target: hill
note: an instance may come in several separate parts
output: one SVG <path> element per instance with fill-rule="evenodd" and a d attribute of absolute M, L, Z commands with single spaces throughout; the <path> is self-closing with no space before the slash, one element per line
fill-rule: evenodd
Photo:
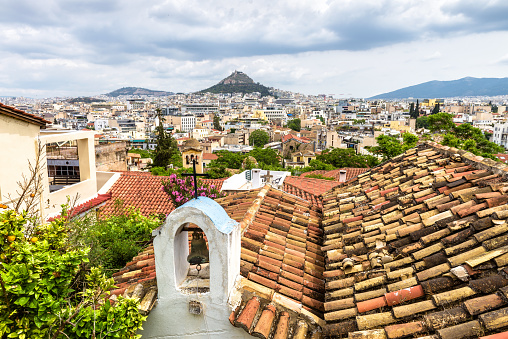
<path fill-rule="evenodd" d="M 217 94 L 220 93 L 244 93 L 242 94 L 257 92 L 261 93 L 261 96 L 270 96 L 270 88 L 255 82 L 248 76 L 244 72 L 234 71 L 231 75 L 226 78 L 222 80 L 217 84 L 201 91 L 198 93 L 204 93 L 208 92 Z"/>
<path fill-rule="evenodd" d="M 508 78 L 479 78 L 468 77 L 450 81 L 431 81 L 374 96 L 368 99 L 385 99 L 422 98 L 440 98 L 453 97 L 476 96 L 489 96 L 508 95 Z"/>
<path fill-rule="evenodd" d="M 106 94 L 105 95 L 110 97 L 127 96 L 144 96 L 142 95 L 151 96 L 166 96 L 174 94 L 175 93 L 163 91 L 159 91 L 136 87 L 124 87 Z"/>
<path fill-rule="evenodd" d="M 89 104 L 95 102 L 105 102 L 105 100 L 95 98 L 87 97 L 80 97 L 76 98 L 73 98 L 66 101 L 72 104 L 77 103 L 84 103 Z"/>

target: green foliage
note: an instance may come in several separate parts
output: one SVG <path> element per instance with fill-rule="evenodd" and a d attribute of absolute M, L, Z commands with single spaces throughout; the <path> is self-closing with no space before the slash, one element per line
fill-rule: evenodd
<path fill-rule="evenodd" d="M 366 122 L 366 120 L 364 119 L 354 119 L 353 122 L 353 124 L 365 124 Z"/>
<path fill-rule="evenodd" d="M 242 165 L 245 155 L 228 151 L 220 151 L 215 153 L 219 157 L 210 162 L 209 168 L 214 167 L 223 167 L 233 169 L 240 169 Z"/>
<path fill-rule="evenodd" d="M 440 103 L 436 103 L 433 109 L 432 114 L 435 115 L 433 114 L 438 114 L 440 111 Z"/>
<path fill-rule="evenodd" d="M 369 150 L 375 154 L 383 155 L 383 160 L 387 160 L 392 158 L 404 152 L 408 149 L 415 147 L 418 141 L 418 137 L 412 134 L 408 133 L 404 133 L 402 136 L 402 142 L 397 138 L 392 136 L 382 135 L 378 136 L 376 139 L 378 146 L 373 147 Z"/>
<path fill-rule="evenodd" d="M 452 114 L 444 113 L 438 113 L 436 114 L 431 115 L 428 117 L 429 129 L 433 132 L 445 132 L 445 133 L 451 130 L 455 125 L 453 122 L 453 116 Z"/>
<path fill-rule="evenodd" d="M 429 129 L 429 125 L 428 118 L 427 116 L 421 116 L 423 117 L 418 117 L 416 120 L 416 128 L 422 128 Z"/>
<path fill-rule="evenodd" d="M 325 180 L 329 180 L 332 181 L 336 179 L 332 177 L 328 177 L 321 175 L 323 174 L 309 174 L 304 176 L 307 178 L 313 178 Z"/>
<path fill-rule="evenodd" d="M 473 127 L 469 124 L 460 124 L 462 125 L 452 127 L 451 131 L 443 136 L 442 145 L 464 149 L 471 152 L 476 155 L 479 155 L 490 158 L 497 161 L 498 159 L 492 154 L 504 153 L 505 149 L 501 146 L 489 141 L 486 135 L 478 128 Z"/>
<path fill-rule="evenodd" d="M 224 166 L 220 166 L 218 167 L 209 167 L 206 173 L 210 179 L 214 179 L 227 178 L 231 176 L 233 174 Z"/>
<path fill-rule="evenodd" d="M 271 95 L 268 87 L 264 86 L 260 84 L 252 83 L 236 83 L 234 84 L 217 84 L 207 89 L 203 90 L 198 93 L 207 93 L 207 92 L 216 94 L 223 93 L 242 93 L 244 94 L 257 92 L 261 94 L 262 97 Z"/>
<path fill-rule="evenodd" d="M 157 144 L 154 152 L 153 163 L 153 167 L 167 167 L 171 162 L 175 165 L 181 165 L 181 157 L 176 140 L 172 137 L 171 133 L 166 132 L 163 126 L 163 121 L 164 119 L 159 108 L 157 112 L 159 120 L 159 124 L 156 129 L 157 138 L 156 141 Z"/>
<path fill-rule="evenodd" d="M 415 104 L 413 103 L 411 103 L 410 106 L 409 114 L 410 118 L 414 119 L 418 119 L 419 115 L 415 109 Z"/>
<path fill-rule="evenodd" d="M 149 158 L 153 159 L 154 155 L 152 151 L 148 150 L 140 149 L 131 149 L 127 152 L 130 153 L 140 154 L 142 158 Z"/>
<path fill-rule="evenodd" d="M 159 167 L 152 167 L 150 170 L 151 174 L 158 176 L 168 176 L 175 173 L 177 174 L 186 173 L 192 173 L 192 168 L 181 168 L 175 169 Z"/>
<path fill-rule="evenodd" d="M 316 157 L 316 159 L 324 163 L 332 165 L 336 168 L 351 167 L 361 168 L 370 167 L 378 163 L 377 159 L 372 156 L 365 156 L 356 154 L 355 150 L 351 148 L 345 149 L 336 148 L 332 149 L 328 149 L 324 150 L 321 154 Z"/>
<path fill-rule="evenodd" d="M 137 338 L 136 332 L 145 318 L 137 310 L 138 304 L 136 300 L 119 298 L 113 307 L 108 301 L 104 302 L 114 285 L 113 279 L 108 279 L 96 268 L 86 271 L 88 248 L 80 246 L 73 247 L 68 241 L 67 235 L 69 230 L 68 219 L 63 217 L 48 224 L 35 226 L 33 237 L 25 238 L 23 234 L 24 226 L 27 221 L 25 213 L 19 214 L 8 210 L 0 213 L 0 243 L 2 247 L 0 258 L 0 338 L 36 339 L 57 338 Z"/>
<path fill-rule="evenodd" d="M 262 147 L 269 142 L 269 135 L 266 131 L 260 130 L 255 130 L 250 134 L 249 139 L 249 145 L 257 147 Z"/>
<path fill-rule="evenodd" d="M 91 248 L 88 257 L 92 266 L 101 266 L 106 270 L 106 274 L 109 276 L 115 271 L 121 268 L 142 250 L 151 239 L 151 232 L 162 223 L 157 217 L 146 217 L 140 214 L 140 212 L 132 208 L 124 208 L 119 200 L 115 205 L 117 214 L 95 220 L 83 219 L 80 223 L 76 222 L 75 228 L 78 232 L 72 232 L 77 235 L 73 238 L 73 242 Z"/>
<path fill-rule="evenodd" d="M 298 132 L 301 131 L 301 119 L 297 118 L 295 119 L 289 120 L 287 124 L 287 127 L 293 130 Z"/>
<path fill-rule="evenodd" d="M 215 114 L 213 118 L 213 123 L 214 129 L 218 130 L 219 131 L 223 131 L 223 129 L 220 124 L 220 116 L 217 114 Z"/>
<path fill-rule="evenodd" d="M 264 149 L 259 147 L 257 147 L 253 150 L 251 151 L 246 155 L 254 157 L 260 166 L 264 165 L 273 166 L 280 166 L 280 157 L 277 151 L 273 149 L 269 148 Z"/>

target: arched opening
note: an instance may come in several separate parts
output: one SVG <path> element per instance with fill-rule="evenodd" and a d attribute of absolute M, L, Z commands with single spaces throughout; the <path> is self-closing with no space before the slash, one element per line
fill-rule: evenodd
<path fill-rule="evenodd" d="M 190 156 L 186 155 L 186 164 L 189 165 L 190 164 L 189 157 Z"/>
<path fill-rule="evenodd" d="M 202 229 L 193 223 L 184 223 L 177 232 L 175 236 L 175 244 L 174 248 L 175 254 L 175 279 L 177 286 L 181 293 L 186 294 L 198 294 L 210 292 L 210 261 L 208 239 Z"/>

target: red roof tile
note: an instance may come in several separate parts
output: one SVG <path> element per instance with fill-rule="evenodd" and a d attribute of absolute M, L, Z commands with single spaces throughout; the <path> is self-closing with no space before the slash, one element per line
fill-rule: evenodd
<path fill-rule="evenodd" d="M 175 208 L 166 193 L 162 189 L 162 185 L 161 180 L 170 178 L 165 176 L 154 176 L 147 172 L 142 172 L 133 171 L 129 172 L 122 172 L 121 176 L 113 185 L 108 193 L 111 195 L 111 199 L 107 201 L 105 205 L 99 210 L 103 214 L 108 214 L 115 213 L 118 207 L 117 201 L 122 202 L 123 208 L 132 206 L 140 210 L 143 215 L 163 214 L 167 215 Z M 199 179 L 204 182 L 215 185 L 220 190 L 224 179 Z"/>
<path fill-rule="evenodd" d="M 29 122 L 38 125 L 44 128 L 46 124 L 51 124 L 51 122 L 44 119 L 38 116 L 31 114 L 25 112 L 10 106 L 5 105 L 1 103 L 0 104 L 0 113 L 10 116 L 14 118 Z"/>

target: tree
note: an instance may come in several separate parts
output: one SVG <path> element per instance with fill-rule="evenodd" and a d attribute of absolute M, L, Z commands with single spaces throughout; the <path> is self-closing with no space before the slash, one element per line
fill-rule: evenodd
<path fill-rule="evenodd" d="M 248 155 L 254 157 L 260 166 L 261 167 L 263 167 L 263 165 L 274 166 L 280 166 L 280 157 L 277 151 L 273 149 L 269 148 L 264 149 L 262 148 L 256 147 L 256 148 L 248 153 Z"/>
<path fill-rule="evenodd" d="M 384 160 L 390 159 L 404 152 L 408 149 L 415 147 L 418 141 L 418 137 L 410 133 L 404 133 L 402 136 L 402 142 L 397 138 L 392 136 L 382 135 L 378 136 L 376 139 L 378 146 L 373 147 L 369 150 L 376 154 L 382 155 Z"/>
<path fill-rule="evenodd" d="M 440 103 L 438 103 L 440 102 L 436 103 L 433 109 L 432 114 L 438 114 L 440 111 Z"/>
<path fill-rule="evenodd" d="M 289 128 L 293 130 L 298 132 L 301 131 L 301 119 L 297 118 L 296 119 L 290 120 L 288 121 L 287 126 Z"/>
<path fill-rule="evenodd" d="M 419 117 L 420 115 L 419 101 L 418 98 L 416 104 L 414 114 L 415 117 Z"/>
<path fill-rule="evenodd" d="M 429 129 L 433 132 L 447 132 L 452 130 L 452 129 L 455 125 L 453 121 L 453 115 L 446 113 L 439 113 L 431 115 L 428 117 Z"/>
<path fill-rule="evenodd" d="M 70 242 L 77 246 L 84 246 L 90 248 L 88 255 L 89 262 L 91 266 L 102 267 L 106 272 L 106 276 L 110 277 L 113 272 L 122 268 L 146 246 L 151 239 L 151 232 L 156 228 L 160 226 L 161 222 L 156 216 L 147 217 L 131 207 L 125 208 L 121 201 L 115 201 L 115 214 L 110 216 L 97 219 L 87 217 L 80 219 L 75 218 L 71 223 Z"/>
<path fill-rule="evenodd" d="M 269 134 L 266 132 L 262 130 L 255 130 L 250 134 L 249 139 L 249 145 L 257 147 L 262 147 L 269 142 Z"/>
<path fill-rule="evenodd" d="M 478 128 L 473 127 L 469 124 L 462 124 L 458 126 L 454 126 L 448 133 L 443 136 L 442 144 L 447 146 L 460 148 L 471 152 L 476 155 L 480 155 L 484 157 L 488 157 L 494 160 L 498 160 L 493 154 L 502 153 L 506 152 L 503 147 L 489 141 L 487 136 Z"/>
<path fill-rule="evenodd" d="M 240 169 L 242 165 L 245 155 L 228 151 L 220 151 L 215 153 L 218 158 L 211 161 L 209 167 L 223 167 L 233 169 Z"/>
<path fill-rule="evenodd" d="M 172 137 L 171 133 L 166 132 L 163 126 L 163 117 L 160 109 L 157 109 L 157 113 L 159 121 L 159 124 L 156 129 L 157 138 L 156 141 L 156 147 L 154 151 L 153 164 L 154 167 L 162 167 L 166 168 L 170 163 L 178 163 L 179 160 L 181 164 L 181 157 L 176 140 Z"/>
<path fill-rule="evenodd" d="M 377 159 L 372 156 L 365 156 L 356 154 L 355 150 L 351 148 L 343 149 L 337 148 L 332 149 L 328 149 L 324 150 L 321 154 L 316 157 L 316 160 L 320 161 L 326 164 L 330 164 L 336 168 L 350 167 L 363 168 L 367 167 L 371 167 L 371 165 L 377 164 Z"/>
<path fill-rule="evenodd" d="M 410 104 L 410 108 L 409 112 L 410 118 L 415 119 L 419 118 L 418 117 L 418 114 L 416 110 L 415 109 L 415 104 L 413 103 Z"/>
<path fill-rule="evenodd" d="M 422 128 L 429 129 L 428 117 L 427 116 L 424 116 L 416 118 L 416 128 Z"/>
<path fill-rule="evenodd" d="M 213 123 L 214 129 L 218 130 L 219 131 L 223 131 L 223 129 L 220 124 L 220 116 L 217 114 L 215 114 L 213 118 Z"/>
<path fill-rule="evenodd" d="M 136 332 L 145 318 L 138 311 L 138 300 L 119 297 L 113 306 L 108 299 L 110 291 L 114 286 L 114 279 L 107 279 L 98 267 L 87 270 L 88 248 L 80 246 L 72 247 L 68 240 L 68 220 L 64 210 L 61 218 L 46 224 L 38 225 L 32 237 L 25 237 L 24 228 L 28 217 L 25 212 L 20 214 L 10 210 L 0 212 L 0 246 L 2 250 L 0 265 L 0 338 L 34 338 L 39 339 L 52 338 L 138 338 Z"/>

